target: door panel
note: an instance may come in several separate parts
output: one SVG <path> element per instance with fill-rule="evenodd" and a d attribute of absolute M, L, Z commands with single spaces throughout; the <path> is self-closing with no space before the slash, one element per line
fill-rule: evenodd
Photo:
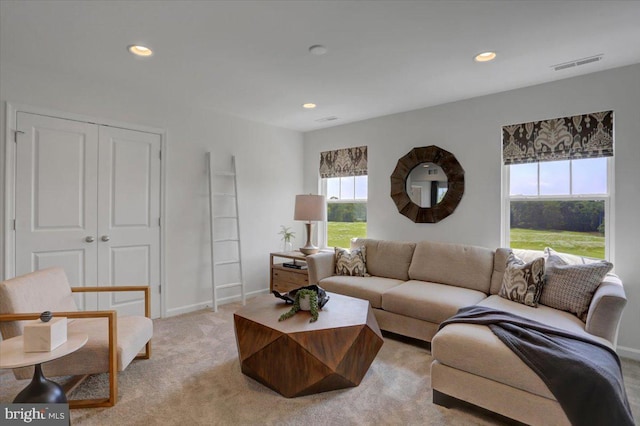
<path fill-rule="evenodd" d="M 112 285 L 126 285 L 132 283 L 148 283 L 151 281 L 150 266 L 150 246 L 146 246 L 111 247 L 111 269 Z M 142 293 L 133 292 L 122 292 L 120 293 L 113 293 L 111 299 L 111 306 L 121 307 L 120 305 L 126 304 L 136 301 L 144 301 Z"/>
<path fill-rule="evenodd" d="M 159 294 L 160 276 L 160 229 L 159 225 L 160 211 L 160 135 L 109 127 L 99 127 L 99 155 L 100 159 L 98 197 L 98 233 L 100 237 L 98 244 L 98 285 L 150 285 L 152 296 L 152 316 L 160 316 Z M 116 309 L 124 313 L 144 313 L 142 293 L 118 294 L 105 293 L 99 299 L 100 309 Z"/>
<path fill-rule="evenodd" d="M 55 228 L 62 229 L 85 229 L 86 219 L 84 205 L 85 194 L 84 189 L 85 177 L 85 135 L 81 133 L 75 133 L 43 128 L 35 129 L 33 142 L 34 186 L 35 220 L 34 229 L 39 230 Z"/>
<path fill-rule="evenodd" d="M 111 212 L 111 227 L 150 227 L 150 219 L 152 198 L 150 180 L 152 178 L 151 159 L 153 144 L 134 140 L 126 140 L 113 138 L 111 142 L 112 160 L 112 174 L 111 201 L 112 205 Z"/>
<path fill-rule="evenodd" d="M 97 195 L 95 189 L 97 185 L 98 132 L 95 125 L 19 112 L 15 129 L 19 130 L 16 151 L 16 276 L 54 265 L 63 266 L 72 286 L 97 286 L 97 242 L 87 242 L 86 237 L 96 237 Z M 97 297 L 87 297 L 86 309 L 97 308 Z"/>

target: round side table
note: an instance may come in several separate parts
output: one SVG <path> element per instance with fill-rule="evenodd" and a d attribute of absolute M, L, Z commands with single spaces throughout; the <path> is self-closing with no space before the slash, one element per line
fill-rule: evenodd
<path fill-rule="evenodd" d="M 0 368 L 9 369 L 34 365 L 35 369 L 33 378 L 29 385 L 16 396 L 13 403 L 66 403 L 67 399 L 62 387 L 58 384 L 45 378 L 42 372 L 41 364 L 67 355 L 83 347 L 89 339 L 86 333 L 69 333 L 66 342 L 51 351 L 45 352 L 24 352 L 24 345 L 23 336 L 14 337 L 0 342 Z"/>

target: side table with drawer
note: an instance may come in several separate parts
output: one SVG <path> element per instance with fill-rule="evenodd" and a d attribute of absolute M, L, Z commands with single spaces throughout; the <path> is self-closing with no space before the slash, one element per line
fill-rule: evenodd
<path fill-rule="evenodd" d="M 308 273 L 307 269 L 296 269 L 283 266 L 283 258 L 288 262 L 297 262 L 304 263 L 306 256 L 300 252 L 294 251 L 292 252 L 279 252 L 270 254 L 270 291 L 274 290 L 283 293 L 300 287 L 309 285 Z"/>

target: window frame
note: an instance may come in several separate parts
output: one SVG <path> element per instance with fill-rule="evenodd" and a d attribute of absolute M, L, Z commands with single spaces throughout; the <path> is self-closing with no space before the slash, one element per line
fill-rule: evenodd
<path fill-rule="evenodd" d="M 615 206 L 614 157 L 605 157 L 607 166 L 607 194 L 577 194 L 555 195 L 516 195 L 512 196 L 510 193 L 510 165 L 502 165 L 501 171 L 502 189 L 501 228 L 500 243 L 502 247 L 510 247 L 510 205 L 511 201 L 576 201 L 585 200 L 604 201 L 605 247 L 605 259 L 614 264 L 615 252 Z M 570 189 L 572 190 L 573 186 L 572 165 L 572 161 L 580 161 L 580 159 L 570 159 L 569 173 Z M 538 168 L 537 178 L 538 192 L 540 192 L 540 179 L 539 166 L 540 162 L 537 162 Z"/>

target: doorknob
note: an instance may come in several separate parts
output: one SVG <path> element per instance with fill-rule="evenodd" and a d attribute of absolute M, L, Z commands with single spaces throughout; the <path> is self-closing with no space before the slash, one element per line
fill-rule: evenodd
<path fill-rule="evenodd" d="M 95 238 L 92 236 L 87 236 L 85 239 L 86 242 L 91 243 L 95 241 Z"/>
<path fill-rule="evenodd" d="M 103 235 L 101 238 L 102 241 L 106 242 L 110 240 L 110 237 L 107 235 Z"/>

